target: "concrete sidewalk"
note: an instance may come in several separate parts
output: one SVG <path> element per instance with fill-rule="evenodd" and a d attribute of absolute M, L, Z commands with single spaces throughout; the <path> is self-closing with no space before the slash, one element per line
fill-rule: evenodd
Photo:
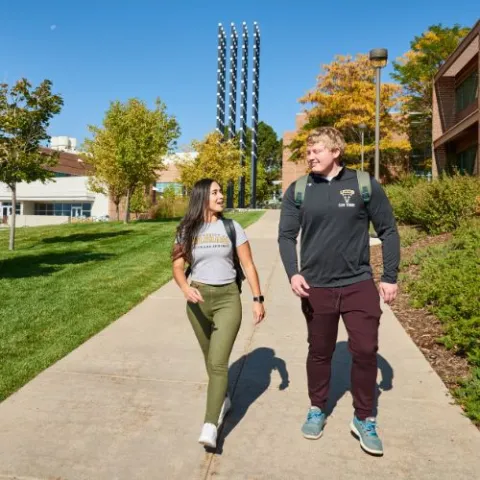
<path fill-rule="evenodd" d="M 0 405 L 0 479 L 19 480 L 50 479 L 62 480 L 205 479 L 299 479 L 312 478 L 363 479 L 474 479 L 480 476 L 480 433 L 453 403 L 444 385 L 387 307 L 382 318 L 379 360 L 379 429 L 385 444 L 385 457 L 376 458 L 365 455 L 349 432 L 352 411 L 349 387 L 349 358 L 344 328 L 340 332 L 335 356 L 329 420 L 324 435 L 319 441 L 305 441 L 299 432 L 308 406 L 305 365 L 307 347 L 305 323 L 296 298 L 291 293 L 279 258 L 276 238 L 279 212 L 270 211 L 248 230 L 267 301 L 268 319 L 257 329 L 252 328 L 250 293 L 247 285 L 244 294 L 244 322 L 232 355 L 231 375 L 234 409 L 228 417 L 216 454 L 210 454 L 197 444 L 205 407 L 206 376 L 200 350 L 186 317 L 183 297 L 173 283 L 169 283 L 116 322 L 43 373 Z"/>

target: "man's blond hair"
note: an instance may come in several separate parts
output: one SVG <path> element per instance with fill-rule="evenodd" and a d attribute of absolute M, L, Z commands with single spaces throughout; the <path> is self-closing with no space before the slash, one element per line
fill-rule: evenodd
<path fill-rule="evenodd" d="M 340 152 L 340 156 L 344 156 L 343 155 L 345 151 L 346 143 L 343 135 L 340 131 L 333 127 L 321 127 L 313 129 L 309 133 L 307 139 L 307 146 L 316 143 L 321 143 L 325 145 L 329 150 L 338 149 Z"/>

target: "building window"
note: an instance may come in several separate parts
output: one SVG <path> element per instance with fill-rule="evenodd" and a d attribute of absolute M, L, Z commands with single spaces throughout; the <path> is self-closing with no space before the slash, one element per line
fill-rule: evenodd
<path fill-rule="evenodd" d="M 89 217 L 91 216 L 92 203 L 35 203 L 34 210 L 36 215 L 43 215 L 66 216 L 78 217 L 82 216 Z"/>
<path fill-rule="evenodd" d="M 2 201 L 4 202 L 0 202 L 0 204 L 2 216 L 9 215 L 11 214 L 12 206 L 12 202 L 10 201 Z M 20 216 L 21 210 L 21 205 L 17 201 L 16 206 L 16 214 Z"/>
<path fill-rule="evenodd" d="M 460 173 L 463 174 L 473 175 L 474 169 L 477 153 L 477 146 L 473 146 L 457 154 L 457 167 Z"/>
<path fill-rule="evenodd" d="M 157 182 L 156 184 L 156 188 L 159 193 L 163 193 L 167 188 L 174 188 L 176 194 L 179 195 L 183 195 L 183 186 L 181 183 L 173 182 Z"/>
<path fill-rule="evenodd" d="M 58 178 L 67 177 L 71 177 L 72 175 L 72 174 L 61 172 L 54 172 L 54 177 Z"/>
<path fill-rule="evenodd" d="M 457 86 L 455 91 L 456 99 L 456 113 L 460 112 L 470 105 L 474 103 L 478 98 L 478 72 L 475 71 L 470 74 L 461 84 Z"/>

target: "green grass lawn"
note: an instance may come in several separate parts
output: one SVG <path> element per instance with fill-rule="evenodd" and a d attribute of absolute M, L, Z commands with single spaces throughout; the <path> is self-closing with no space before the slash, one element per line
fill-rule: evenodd
<path fill-rule="evenodd" d="M 171 278 L 170 250 L 178 219 L 154 222 L 141 222 L 128 224 L 114 223 L 75 224 L 51 227 L 17 228 L 15 252 L 8 251 L 8 230 L 0 230 L 0 402 L 36 375 L 122 315 Z M 263 212 L 248 212 L 229 215 L 245 227 L 259 219 Z"/>

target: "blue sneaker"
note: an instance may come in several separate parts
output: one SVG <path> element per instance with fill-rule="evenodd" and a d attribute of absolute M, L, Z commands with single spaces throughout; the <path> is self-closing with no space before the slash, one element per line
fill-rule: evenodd
<path fill-rule="evenodd" d="M 363 421 L 359 420 L 355 415 L 350 426 L 352 432 L 359 440 L 363 450 L 373 455 L 383 455 L 383 445 L 376 431 L 376 418 L 370 417 Z"/>
<path fill-rule="evenodd" d="M 306 422 L 303 424 L 302 429 L 303 436 L 307 439 L 318 439 L 322 436 L 326 418 L 325 414 L 317 407 L 311 407 L 308 412 Z"/>

